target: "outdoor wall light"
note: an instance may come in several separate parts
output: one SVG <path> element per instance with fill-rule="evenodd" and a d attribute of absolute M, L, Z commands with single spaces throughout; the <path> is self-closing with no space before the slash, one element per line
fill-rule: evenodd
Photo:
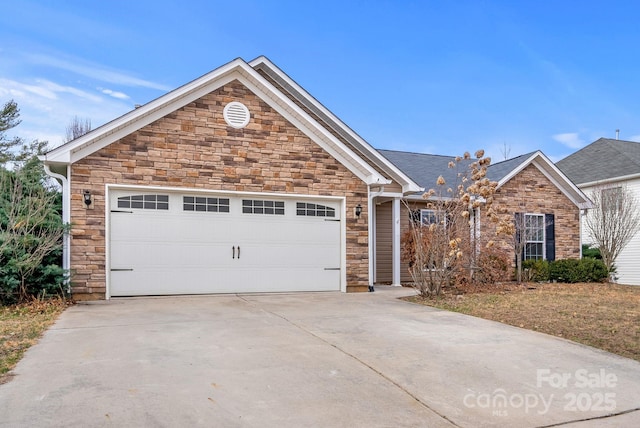
<path fill-rule="evenodd" d="M 87 207 L 92 204 L 92 196 L 90 191 L 88 190 L 84 190 L 83 194 L 84 202 Z"/>
<path fill-rule="evenodd" d="M 362 212 L 362 208 L 361 204 L 358 204 L 355 208 L 355 214 L 357 218 L 359 218 Z"/>

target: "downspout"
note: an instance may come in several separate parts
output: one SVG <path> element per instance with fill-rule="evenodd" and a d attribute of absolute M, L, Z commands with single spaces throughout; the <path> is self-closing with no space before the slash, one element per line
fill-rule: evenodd
<path fill-rule="evenodd" d="M 579 227 L 579 237 L 580 235 L 579 246 L 580 249 L 579 254 L 579 258 L 582 259 L 583 257 L 583 249 L 582 251 L 583 243 L 583 226 L 584 216 L 586 216 L 589 210 L 585 209 L 579 209 L 579 223 L 578 221 Z"/>
<path fill-rule="evenodd" d="M 371 191 L 371 187 L 368 187 L 368 225 L 369 247 L 369 291 L 374 292 L 374 276 L 375 240 L 375 232 L 374 199 L 379 196 L 384 192 L 384 186 L 380 186 L 379 191 L 372 193 Z"/>
<path fill-rule="evenodd" d="M 62 187 L 62 221 L 65 226 L 70 225 L 70 186 L 68 178 L 63 175 L 51 171 L 49 164 L 43 163 L 46 174 L 59 181 Z M 62 267 L 68 274 L 70 267 L 70 237 L 68 229 L 63 236 L 63 254 Z M 67 293 L 70 293 L 70 278 L 68 275 L 65 280 L 67 291 Z M 67 166 L 67 175 L 69 172 L 69 166 Z"/>

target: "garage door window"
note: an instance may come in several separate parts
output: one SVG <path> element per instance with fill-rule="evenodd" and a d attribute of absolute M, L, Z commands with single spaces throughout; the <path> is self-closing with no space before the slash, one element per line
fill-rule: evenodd
<path fill-rule="evenodd" d="M 117 201 L 118 208 L 144 209 L 163 210 L 169 210 L 169 199 L 168 195 L 132 195 L 128 196 L 119 197 Z"/>
<path fill-rule="evenodd" d="M 261 214 L 284 215 L 285 213 L 284 202 L 282 201 L 249 200 L 242 200 L 242 212 L 246 214 Z"/>
<path fill-rule="evenodd" d="M 297 202 L 296 207 L 296 214 L 299 216 L 306 216 L 329 217 L 335 217 L 335 209 L 333 208 L 318 204 L 299 202 Z"/>
<path fill-rule="evenodd" d="M 223 198 L 199 197 L 189 196 L 183 196 L 183 210 L 186 211 L 211 212 L 229 213 L 229 198 Z"/>

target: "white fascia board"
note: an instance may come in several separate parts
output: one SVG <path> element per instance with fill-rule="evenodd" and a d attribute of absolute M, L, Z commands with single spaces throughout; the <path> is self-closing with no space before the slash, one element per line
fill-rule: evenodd
<path fill-rule="evenodd" d="M 219 85 L 221 77 L 243 66 L 247 67 L 246 63 L 238 58 L 200 77 L 136 109 L 131 111 L 84 135 L 45 154 L 46 163 L 72 163 L 96 151 L 165 115 L 172 111 L 197 99 L 199 94 L 205 94 L 215 89 L 214 85 L 207 84 L 214 81 Z M 192 97 L 196 94 L 196 98 Z"/>
<path fill-rule="evenodd" d="M 389 180 L 380 174 L 359 156 L 323 127 L 319 123 L 267 81 L 256 71 L 252 67 L 244 70 L 247 74 L 247 78 L 237 79 L 260 97 L 261 93 L 265 95 L 262 99 L 295 126 L 302 131 L 317 144 L 346 167 L 368 185 L 385 184 L 390 184 Z"/>
<path fill-rule="evenodd" d="M 590 208 L 592 204 L 589 198 L 574 184 L 540 151 L 536 151 L 534 154 L 504 177 L 499 181 L 498 188 L 500 188 L 523 170 L 530 164 L 535 165 L 541 173 L 555 185 L 568 198 L 579 208 Z"/>
<path fill-rule="evenodd" d="M 381 194 L 377 195 L 377 197 L 384 198 L 406 198 L 406 196 L 401 193 L 391 192 L 382 192 Z"/>
<path fill-rule="evenodd" d="M 238 78 L 238 74 L 232 72 L 216 81 L 216 85 L 207 85 L 182 96 L 180 98 L 148 112 L 146 114 L 139 116 L 132 122 L 118 129 L 114 129 L 108 134 L 103 136 L 103 140 L 96 140 L 89 145 L 86 145 L 72 152 L 71 157 L 71 164 L 118 140 L 153 122 L 162 118 L 180 108 L 198 99 L 216 89 Z"/>
<path fill-rule="evenodd" d="M 402 185 L 402 188 L 403 194 L 411 194 L 415 192 L 424 192 L 426 188 L 418 186 L 415 182 L 412 182 Z"/>
<path fill-rule="evenodd" d="M 305 97 L 305 101 L 311 104 L 332 120 L 359 145 L 358 149 L 362 149 L 363 154 L 367 155 L 373 162 L 391 175 L 402 186 L 404 194 L 423 190 L 420 186 L 384 157 L 361 137 L 310 94 L 267 58 L 265 56 L 261 56 L 248 63 L 254 69 L 257 65 L 264 64 L 279 77 L 298 92 Z"/>
<path fill-rule="evenodd" d="M 413 193 L 415 194 L 405 195 L 403 198 L 403 199 L 411 201 L 427 201 L 428 199 L 423 197 L 424 193 Z"/>
<path fill-rule="evenodd" d="M 509 181 L 519 173 L 535 159 L 541 152 L 537 151 L 525 161 L 520 163 L 517 168 L 514 169 L 510 172 L 498 182 L 497 188 L 501 187 Z"/>
<path fill-rule="evenodd" d="M 563 194 L 573 202 L 577 206 L 582 209 L 591 208 L 592 204 L 589 198 L 558 169 L 552 162 L 542 155 L 542 156 L 534 160 L 533 162 L 544 175 L 557 187 L 561 190 Z"/>
<path fill-rule="evenodd" d="M 70 164 L 75 162 L 190 103 L 234 80 L 238 80 L 259 96 L 272 107 L 305 133 L 310 138 L 324 149 L 367 184 L 388 184 L 388 180 L 377 172 L 336 138 L 328 132 L 289 99 L 281 93 L 241 59 L 237 59 L 139 108 L 134 110 L 83 136 L 46 154 L 46 163 Z"/>
<path fill-rule="evenodd" d="M 636 179 L 640 178 L 640 173 L 632 174 L 622 176 L 614 177 L 607 179 L 581 183 L 577 184 L 578 188 L 583 189 L 581 188 L 603 185 Z"/>
<path fill-rule="evenodd" d="M 368 184 L 372 186 L 381 185 L 388 185 L 393 183 L 393 181 L 389 179 L 387 179 L 383 177 L 378 174 L 374 175 L 371 175 L 365 180 Z"/>

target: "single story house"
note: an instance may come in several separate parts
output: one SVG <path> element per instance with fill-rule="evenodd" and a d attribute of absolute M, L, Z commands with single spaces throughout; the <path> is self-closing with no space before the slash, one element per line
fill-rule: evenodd
<path fill-rule="evenodd" d="M 63 265 L 71 272 L 71 289 L 75 299 L 103 299 L 115 296 L 251 292 L 322 291 L 365 291 L 377 281 L 401 282 L 400 235 L 405 219 L 400 200 L 421 194 L 429 181 L 389 153 L 376 150 L 264 56 L 248 62 L 238 58 L 42 156 L 47 171 L 63 185 L 63 220 L 71 224 L 70 234 L 65 237 Z M 539 152 L 494 169 L 501 180 L 501 191 L 508 197 L 525 185 L 531 213 L 556 212 L 556 256 L 579 254 L 579 208 L 589 200 Z"/>
<path fill-rule="evenodd" d="M 527 224 L 540 230 L 530 230 L 522 234 L 527 240 L 523 245 L 523 258 L 550 260 L 581 257 L 580 234 L 580 211 L 590 207 L 590 200 L 539 150 L 507 160 L 491 164 L 487 169 L 487 178 L 498 183 L 493 206 L 502 207 L 510 216 L 518 213 L 526 220 L 521 227 Z M 437 177 L 442 176 L 449 185 L 456 183 L 458 170 L 447 167 L 454 157 L 385 150 L 379 150 L 382 154 L 421 186 L 427 189 L 436 188 Z M 481 216 L 474 216 L 475 226 L 484 244 L 491 239 L 509 255 L 515 264 L 515 251 L 513 238 L 496 234 L 496 225 Z M 376 280 L 380 282 L 392 282 L 391 255 L 388 245 L 377 245 L 376 250 Z M 422 195 L 418 193 L 404 197 L 413 209 L 419 209 L 422 216 L 431 214 Z M 380 198 L 376 200 L 376 219 L 388 219 L 393 208 L 391 200 Z M 377 242 L 389 242 L 391 231 L 386 221 L 377 222 L 376 235 Z M 401 219 L 401 234 L 410 227 L 411 216 L 407 212 Z M 401 282 L 412 281 L 407 267 L 403 262 L 401 272 Z"/>
<path fill-rule="evenodd" d="M 615 139 L 601 138 L 588 145 L 558 162 L 557 166 L 585 193 L 590 196 L 594 191 L 618 188 L 625 186 L 636 198 L 640 203 L 640 143 Z M 640 285 L 640 234 L 636 233 L 629 243 L 621 252 L 615 262 L 617 281 L 622 284 L 635 285 Z M 583 223 L 582 234 L 582 239 L 585 244 L 592 245 L 596 243 Z"/>

